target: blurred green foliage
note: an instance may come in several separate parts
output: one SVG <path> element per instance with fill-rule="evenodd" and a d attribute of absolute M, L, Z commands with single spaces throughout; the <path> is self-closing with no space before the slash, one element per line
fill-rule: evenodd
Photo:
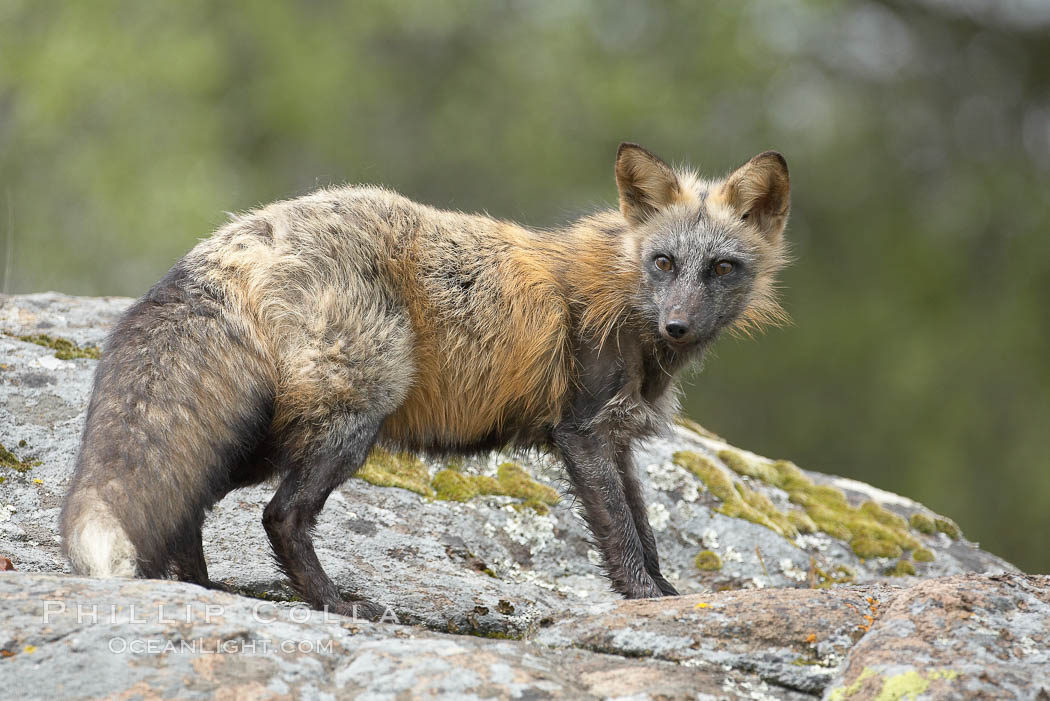
<path fill-rule="evenodd" d="M 797 261 L 784 277 L 784 297 L 796 323 L 753 340 L 724 340 L 686 394 L 687 413 L 739 444 L 819 470 L 852 476 L 913 497 L 956 518 L 970 537 L 1029 570 L 1050 571 L 1050 246 L 1050 12 L 1045 3 L 995 0 L 657 2 L 322 2 L 40 2 L 0 0 L 0 235 L 4 290 L 139 295 L 184 252 L 234 211 L 339 181 L 384 183 L 422 201 L 549 226 L 615 201 L 611 159 L 620 140 L 635 140 L 668 157 L 719 174 L 767 147 L 783 151 L 792 168 L 794 210 L 789 232 Z"/>

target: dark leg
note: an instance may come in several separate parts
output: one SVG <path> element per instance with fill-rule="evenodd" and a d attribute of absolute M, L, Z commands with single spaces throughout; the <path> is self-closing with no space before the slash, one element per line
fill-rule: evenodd
<path fill-rule="evenodd" d="M 173 557 L 172 564 L 174 575 L 180 581 L 192 583 L 207 587 L 211 587 L 203 550 L 201 525 L 198 525 L 191 533 L 184 536 L 185 540 L 179 546 Z"/>
<path fill-rule="evenodd" d="M 663 593 L 646 566 L 642 544 L 616 463 L 615 446 L 605 437 L 563 426 L 555 430 L 554 439 L 565 461 L 574 492 L 583 505 L 584 515 L 603 557 L 605 567 L 614 589 L 628 598 L 646 598 L 659 597 Z"/>
<path fill-rule="evenodd" d="M 657 585 L 663 595 L 676 596 L 679 592 L 662 576 L 655 538 L 648 520 L 646 508 L 631 453 L 631 445 L 621 446 L 617 459 L 617 465 L 623 484 L 627 503 L 637 530 L 642 549 L 645 568 Z"/>
<path fill-rule="evenodd" d="M 382 418 L 352 414 L 332 416 L 324 423 L 324 431 L 302 437 L 294 442 L 296 448 L 286 448 L 285 467 L 287 473 L 264 513 L 263 522 L 280 568 L 289 578 L 294 589 L 313 607 L 341 614 L 377 619 L 384 614 L 385 608 L 364 599 L 344 601 L 335 585 L 322 569 L 312 543 L 312 531 L 318 515 L 331 492 L 360 468 L 370 451 L 382 422 Z"/>

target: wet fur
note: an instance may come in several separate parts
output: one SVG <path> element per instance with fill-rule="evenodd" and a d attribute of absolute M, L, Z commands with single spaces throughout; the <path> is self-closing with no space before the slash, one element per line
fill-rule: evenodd
<path fill-rule="evenodd" d="M 760 201 L 770 188 L 745 175 L 753 160 L 725 180 L 708 182 L 689 172 L 673 172 L 644 149 L 628 146 L 617 158 L 622 210 L 597 213 L 558 231 L 532 230 L 484 216 L 440 211 L 376 187 L 336 187 L 246 213 L 199 244 L 122 317 L 107 341 L 98 369 L 73 482 L 61 517 L 65 548 L 77 571 L 98 576 L 165 576 L 209 584 L 199 532 L 206 512 L 229 491 L 277 475 L 283 479 L 263 518 L 279 564 L 302 596 L 314 606 L 349 611 L 315 556 L 309 531 L 330 492 L 358 469 L 373 446 L 443 453 L 468 453 L 502 446 L 547 447 L 561 456 L 615 590 L 632 597 L 675 593 L 662 576 L 631 456 L 633 443 L 663 429 L 676 409 L 675 375 L 724 327 L 744 328 L 780 318 L 773 294 L 773 275 L 782 264 L 786 191 L 772 203 Z M 657 331 L 659 294 L 644 272 L 647 246 L 671 233 L 682 249 L 700 251 L 723 238 L 749 259 L 750 279 L 705 342 L 684 353 L 669 348 Z M 773 222 L 745 219 L 750 208 Z M 357 602 L 369 616 L 380 610 L 369 602 Z"/>

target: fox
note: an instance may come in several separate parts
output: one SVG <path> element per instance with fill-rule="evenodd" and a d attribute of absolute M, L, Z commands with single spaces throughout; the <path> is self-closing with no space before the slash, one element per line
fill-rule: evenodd
<path fill-rule="evenodd" d="M 618 147 L 614 167 L 619 206 L 584 216 L 560 229 L 531 228 L 485 215 L 438 210 L 377 186 L 334 186 L 239 214 L 195 246 L 121 316 L 107 337 L 96 372 L 74 471 L 59 520 L 63 547 L 75 573 L 96 577 L 170 577 L 212 588 L 202 544 L 202 524 L 211 507 L 234 489 L 274 479 L 277 486 L 261 517 L 277 566 L 300 597 L 316 609 L 379 620 L 387 608 L 352 591 L 345 597 L 325 572 L 314 550 L 312 529 L 331 492 L 356 473 L 375 447 L 441 456 L 536 448 L 561 458 L 570 494 L 585 521 L 612 590 L 628 599 L 677 595 L 663 574 L 633 455 L 636 444 L 666 431 L 678 412 L 679 377 L 726 330 L 749 331 L 786 318 L 776 293 L 776 274 L 788 261 L 784 233 L 791 204 L 787 161 L 776 151 L 761 152 L 723 178 L 705 179 L 688 167 L 674 168 L 640 145 L 624 142 Z"/>

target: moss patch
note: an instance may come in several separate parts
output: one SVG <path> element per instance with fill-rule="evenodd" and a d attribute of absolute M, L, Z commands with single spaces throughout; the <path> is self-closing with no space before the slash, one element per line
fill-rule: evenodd
<path fill-rule="evenodd" d="M 672 457 L 673 463 L 687 470 L 703 482 L 709 491 L 724 502 L 732 500 L 735 496 L 735 491 L 732 480 L 712 461 L 705 456 L 692 451 L 677 451 Z"/>
<path fill-rule="evenodd" d="M 859 510 L 880 523 L 894 529 L 907 530 L 909 526 L 907 521 L 902 517 L 882 507 L 875 502 L 870 500 L 861 504 Z"/>
<path fill-rule="evenodd" d="M 763 481 L 769 484 L 775 484 L 778 480 L 776 471 L 772 465 L 752 459 L 737 451 L 725 449 L 718 452 L 719 459 L 728 467 L 736 473 Z"/>
<path fill-rule="evenodd" d="M 796 509 L 788 510 L 787 516 L 789 521 L 796 529 L 800 533 L 810 534 L 816 532 L 818 528 L 813 520 L 804 512 Z"/>
<path fill-rule="evenodd" d="M 702 550 L 695 558 L 694 562 L 697 569 L 703 571 L 714 571 L 721 570 L 722 566 L 722 561 L 718 554 L 710 550 Z"/>
<path fill-rule="evenodd" d="M 922 513 L 915 513 L 910 518 L 909 522 L 912 528 L 924 534 L 931 535 L 941 531 L 954 540 L 961 538 L 961 532 L 957 524 L 949 518 L 940 516 L 932 517 Z"/>
<path fill-rule="evenodd" d="M 901 559 L 894 566 L 885 570 L 884 574 L 888 576 L 912 576 L 916 575 L 916 570 L 912 562 Z"/>
<path fill-rule="evenodd" d="M 481 475 L 472 475 L 464 474 L 450 468 L 439 471 L 435 476 L 431 484 L 438 499 L 457 501 L 467 501 L 481 495 L 507 496 L 524 500 L 519 505 L 523 508 L 530 508 L 542 514 L 547 514 L 549 505 L 557 504 L 560 498 L 556 490 L 535 480 L 518 464 L 511 462 L 505 462 L 498 467 L 497 478 Z"/>
<path fill-rule="evenodd" d="M 850 546 L 857 556 L 863 559 L 870 559 L 878 557 L 889 558 L 899 557 L 903 554 L 903 550 L 897 543 L 887 540 L 876 538 L 861 536 L 850 539 Z"/>
<path fill-rule="evenodd" d="M 431 483 L 437 499 L 444 500 L 465 502 L 481 494 L 491 494 L 498 490 L 498 483 L 490 477 L 466 475 L 451 468 L 447 468 L 438 472 L 434 477 Z"/>
<path fill-rule="evenodd" d="M 912 558 L 917 562 L 929 562 L 935 559 L 934 553 L 926 548 L 918 548 L 912 552 Z"/>
<path fill-rule="evenodd" d="M 942 532 L 949 536 L 951 539 L 956 540 L 960 538 L 961 532 L 958 526 L 952 520 L 945 517 L 938 517 L 933 520 L 937 531 Z"/>
<path fill-rule="evenodd" d="M 741 518 L 766 527 L 787 538 L 793 538 L 799 533 L 786 514 L 777 509 L 767 497 L 745 485 L 736 483 L 717 465 L 707 457 L 692 451 L 677 451 L 672 458 L 673 462 L 691 472 L 703 482 L 709 491 L 723 502 L 715 511 L 731 517 Z"/>
<path fill-rule="evenodd" d="M 80 346 L 71 340 L 63 338 L 50 336 L 46 334 L 17 335 L 6 334 L 24 342 L 32 343 L 49 348 L 55 351 L 55 358 L 66 360 L 78 358 L 100 359 L 100 350 L 96 345 Z"/>
<path fill-rule="evenodd" d="M 674 420 L 677 425 L 687 429 L 695 433 L 701 437 L 709 439 L 722 441 L 723 439 L 713 432 L 707 429 L 697 422 L 684 416 L 679 415 Z"/>
<path fill-rule="evenodd" d="M 0 443 L 0 466 L 13 470 L 21 474 L 24 474 L 33 468 L 42 464 L 40 460 L 24 460 L 20 459 Z M 25 441 L 20 441 L 19 445 L 25 447 Z"/>
<path fill-rule="evenodd" d="M 557 504 L 561 498 L 555 489 L 534 480 L 518 463 L 506 462 L 500 465 L 497 472 L 497 478 L 503 495 L 523 499 L 524 505 L 533 508 L 545 514 L 548 506 Z"/>
<path fill-rule="evenodd" d="M 912 528 L 922 533 L 929 535 L 936 533 L 936 526 L 933 519 L 922 513 L 914 513 L 910 518 L 909 522 Z"/>
<path fill-rule="evenodd" d="M 532 509 L 541 514 L 547 513 L 550 505 L 558 504 L 560 497 L 556 490 L 535 480 L 518 464 L 507 461 L 499 466 L 496 478 L 484 475 L 472 475 L 461 472 L 462 465 L 457 463 L 439 471 L 431 478 L 425 463 L 412 453 L 393 454 L 381 448 L 376 448 L 356 476 L 376 486 L 405 488 L 424 496 L 449 501 L 465 502 L 481 495 L 507 496 L 523 500 L 516 506 Z"/>
<path fill-rule="evenodd" d="M 801 533 L 820 531 L 849 544 L 857 556 L 866 559 L 876 557 L 900 558 L 905 551 L 918 549 L 921 544 L 909 533 L 909 522 L 873 501 L 866 501 L 858 507 L 851 506 L 842 490 L 826 485 L 815 484 L 800 468 L 788 461 L 770 462 L 756 459 L 736 450 L 724 449 L 718 452 L 719 459 L 733 472 L 782 489 L 800 509 L 779 510 L 764 495 L 734 481 L 712 460 L 698 453 L 687 451 L 676 452 L 672 460 L 698 477 L 723 504 L 717 511 L 726 515 L 746 519 L 767 527 L 789 538 Z"/>
<path fill-rule="evenodd" d="M 430 497 L 434 496 L 434 490 L 431 486 L 429 472 L 425 464 L 417 457 L 409 453 L 391 453 L 381 448 L 375 448 L 366 462 L 355 476 L 377 486 L 386 487 L 397 487 L 407 489 L 421 495 Z"/>

